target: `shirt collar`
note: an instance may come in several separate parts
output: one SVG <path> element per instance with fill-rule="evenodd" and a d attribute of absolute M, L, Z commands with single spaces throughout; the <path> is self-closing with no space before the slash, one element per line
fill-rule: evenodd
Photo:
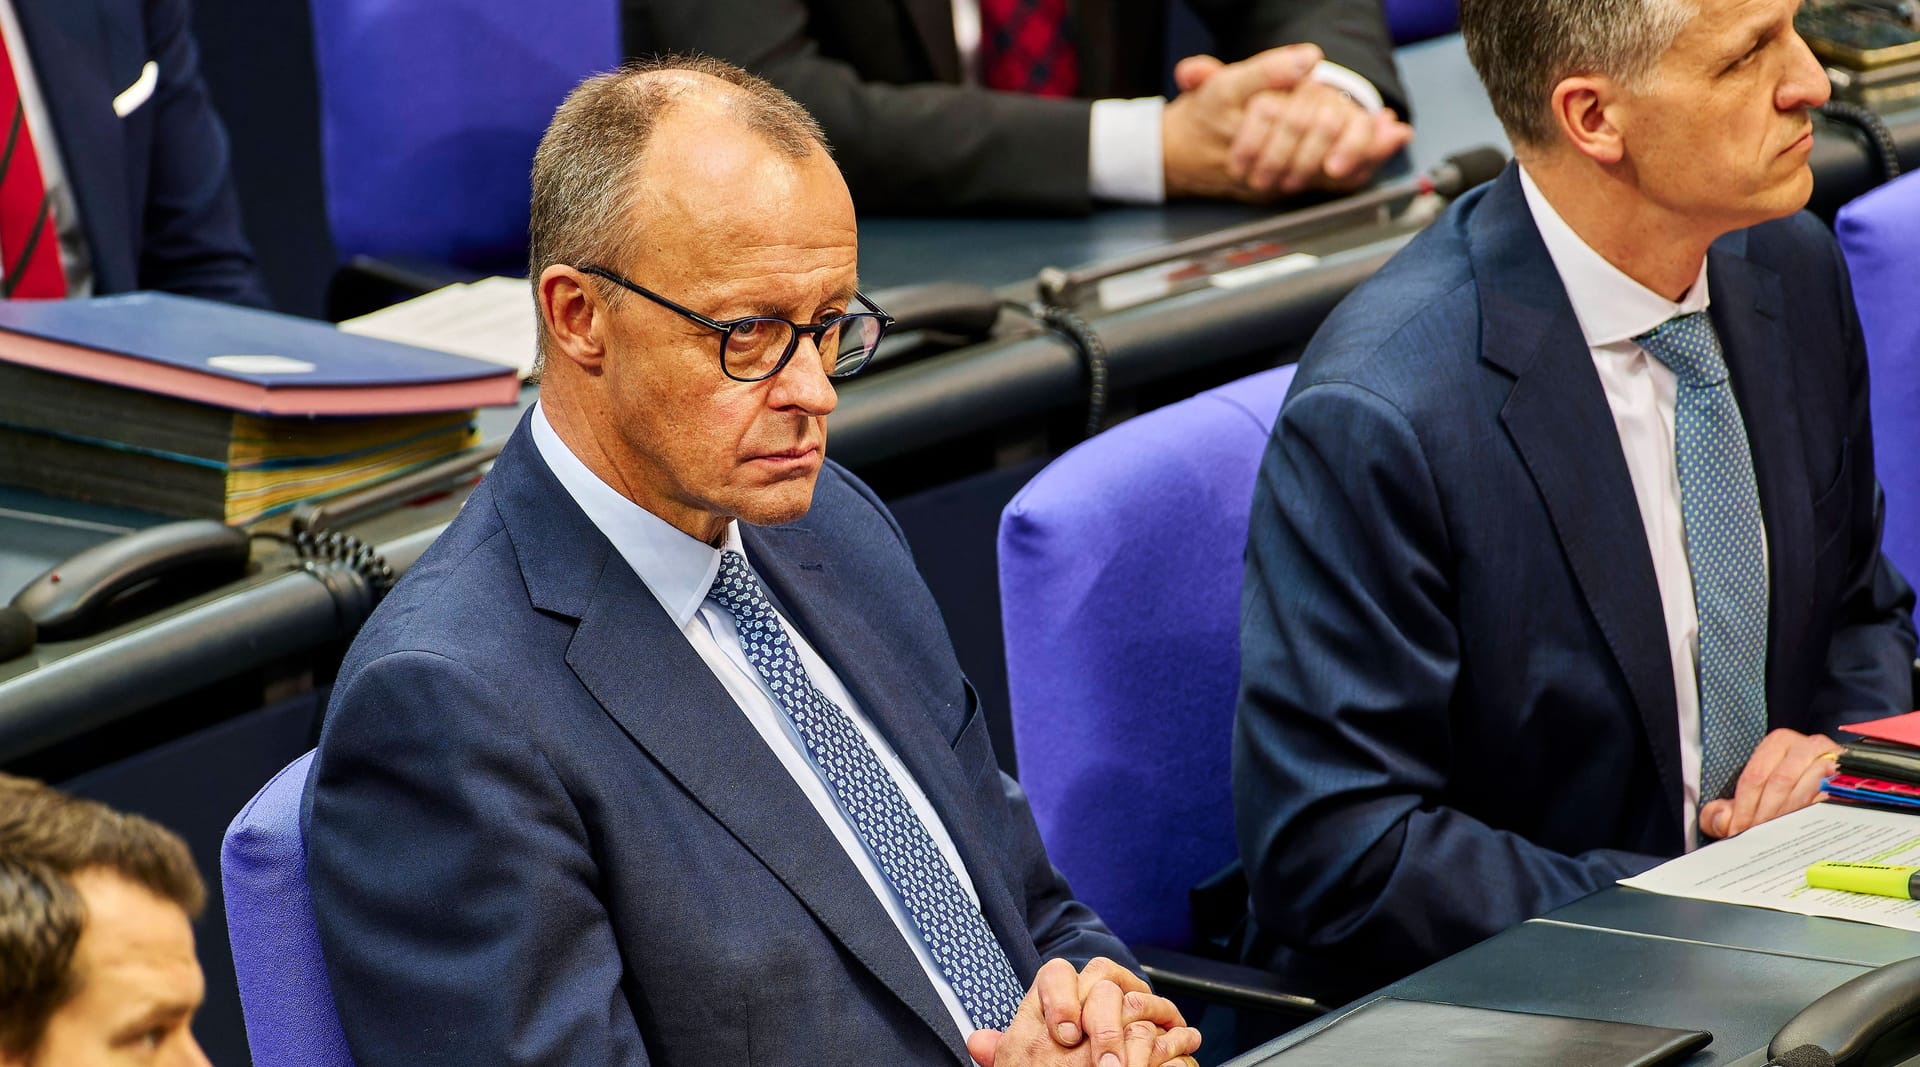
<path fill-rule="evenodd" d="M 729 521 L 718 549 L 691 537 L 621 494 L 591 471 L 559 437 L 537 402 L 529 419 L 534 443 L 552 473 L 597 529 L 605 535 L 678 626 L 684 628 L 701 607 L 717 573 L 723 551 L 730 550 L 744 553 L 737 522 Z"/>
<path fill-rule="evenodd" d="M 1590 349 L 1633 339 L 1677 315 L 1701 311 L 1709 305 L 1707 266 L 1704 256 L 1697 279 L 1679 303 L 1670 300 L 1635 281 L 1599 254 L 1563 220 L 1522 165 L 1518 172 L 1529 210 L 1563 284 Z"/>

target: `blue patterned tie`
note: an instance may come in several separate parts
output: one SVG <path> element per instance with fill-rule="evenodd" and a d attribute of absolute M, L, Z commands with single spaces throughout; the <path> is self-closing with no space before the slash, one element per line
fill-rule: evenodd
<path fill-rule="evenodd" d="M 1674 371 L 1679 385 L 1676 407 L 1677 462 L 1686 542 L 1699 623 L 1698 677 L 1702 752 L 1700 800 L 1719 798 L 1766 733 L 1766 647 L 1769 609 L 1762 515 L 1748 440 L 1718 339 L 1705 311 L 1675 317 L 1634 340 Z"/>
<path fill-rule="evenodd" d="M 709 596 L 733 616 L 746 657 L 767 683 L 871 855 L 892 885 L 960 1002 L 978 1027 L 1004 1030 L 1011 1022 L 1024 994 L 1007 957 L 978 907 L 969 899 L 926 828 L 849 716 L 813 685 L 763 590 L 740 553 L 726 550 Z"/>

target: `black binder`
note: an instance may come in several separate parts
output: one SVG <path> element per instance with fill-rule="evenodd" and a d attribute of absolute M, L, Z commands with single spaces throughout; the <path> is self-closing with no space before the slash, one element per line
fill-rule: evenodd
<path fill-rule="evenodd" d="M 1672 1063 L 1709 1044 L 1713 1037 L 1708 1032 L 1379 997 L 1352 1011 L 1302 1041 L 1261 1060 L 1248 1062 L 1248 1067 L 1342 1067 L 1391 1062 L 1417 1063 L 1424 1067 L 1646 1067 Z"/>

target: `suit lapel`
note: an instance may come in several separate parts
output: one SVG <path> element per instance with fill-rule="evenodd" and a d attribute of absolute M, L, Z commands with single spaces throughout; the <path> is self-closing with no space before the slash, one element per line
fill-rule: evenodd
<path fill-rule="evenodd" d="M 1792 354 L 1782 318 L 1784 304 L 1780 277 L 1744 258 L 1744 231 L 1717 243 L 1709 255 L 1710 313 L 1719 336 L 1749 441 L 1768 540 L 1770 592 L 1768 662 L 1769 709 L 1781 706 L 1784 666 L 1802 641 L 1813 592 L 1811 582 L 1812 516 L 1805 504 L 1811 497 L 1793 382 Z"/>
<path fill-rule="evenodd" d="M 951 1017 L 884 909 L 792 778 L 640 579 L 567 495 L 537 454 L 523 423 L 489 477 L 536 607 L 579 619 L 566 662 L 590 693 L 645 753 L 804 904 L 822 927 L 940 1037 L 960 1064 L 969 1062 Z"/>
<path fill-rule="evenodd" d="M 838 569 L 827 560 L 813 531 L 800 526 L 742 529 L 753 566 L 781 602 L 782 607 L 849 690 L 921 788 L 948 831 L 978 893 L 983 912 L 1023 982 L 1030 980 L 1039 963 L 1024 914 L 1000 876 L 1005 857 L 991 849 L 975 818 L 975 794 L 951 748 L 956 738 L 945 734 L 931 712 L 944 702 L 927 684 L 932 670 L 909 657 L 895 658 L 871 636 L 882 628 L 863 624 L 859 598 L 841 586 Z"/>
<path fill-rule="evenodd" d="M 901 0 L 907 16 L 929 59 L 935 78 L 943 83 L 958 84 L 964 79 L 954 32 L 953 11 L 950 0 Z"/>
<path fill-rule="evenodd" d="M 1481 301 L 1481 358 L 1516 377 L 1501 418 L 1536 485 L 1584 599 L 1628 685 L 1650 746 L 1672 825 L 1679 826 L 1683 781 L 1679 760 L 1676 700 L 1659 589 L 1638 505 L 1607 401 L 1578 322 L 1526 205 L 1515 168 L 1510 167 L 1486 196 L 1470 223 L 1470 254 Z"/>
<path fill-rule="evenodd" d="M 137 242 L 127 239 L 132 230 L 122 119 L 113 113 L 111 99 L 135 80 L 141 60 L 133 62 L 124 82 L 117 78 L 114 60 L 123 43 L 107 37 L 109 27 L 97 4 L 85 0 L 27 0 L 14 6 L 33 57 L 34 74 L 59 141 L 65 176 L 72 189 L 89 250 L 96 291 L 109 292 L 137 288 L 139 271 L 131 253 Z"/>

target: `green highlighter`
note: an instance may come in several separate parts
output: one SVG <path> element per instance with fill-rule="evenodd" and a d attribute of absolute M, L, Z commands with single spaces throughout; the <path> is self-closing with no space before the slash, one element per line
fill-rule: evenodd
<path fill-rule="evenodd" d="M 1821 861 L 1810 866 L 1806 872 L 1806 882 L 1811 888 L 1832 889 L 1905 899 L 1920 899 L 1920 866 L 1903 866 L 1853 862 Z"/>

